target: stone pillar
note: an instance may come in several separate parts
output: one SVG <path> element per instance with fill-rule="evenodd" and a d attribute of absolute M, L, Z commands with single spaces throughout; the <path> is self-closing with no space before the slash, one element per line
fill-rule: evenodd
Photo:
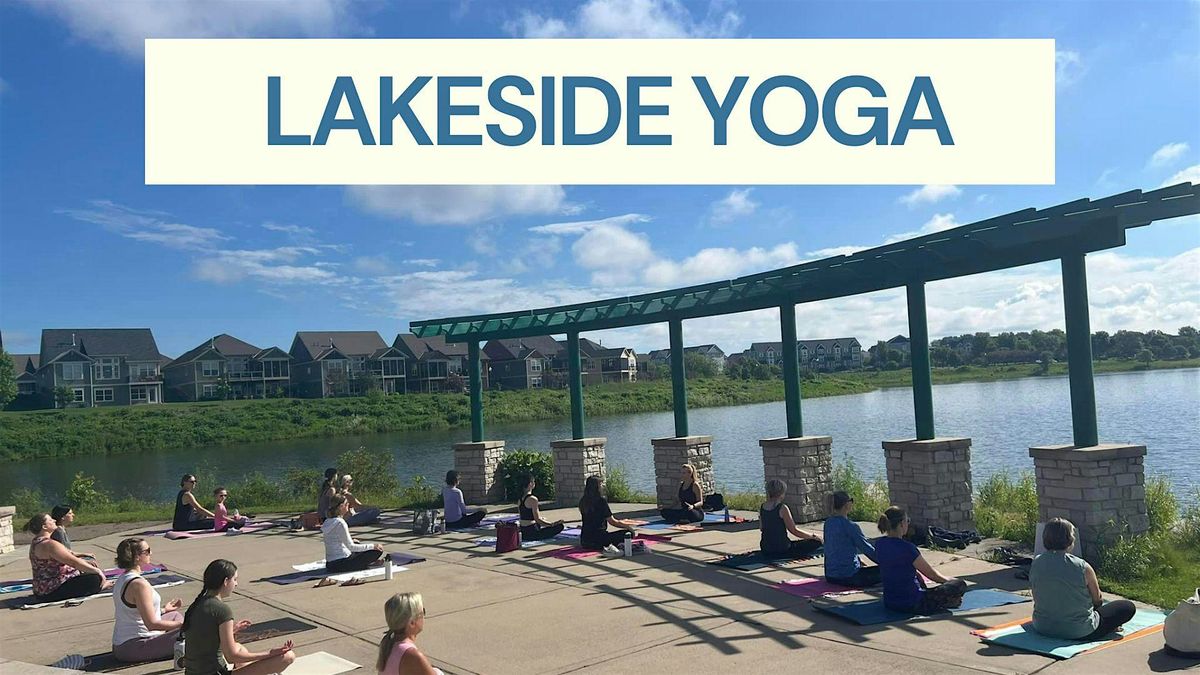
<path fill-rule="evenodd" d="M 1126 531 L 1134 535 L 1143 533 L 1149 529 L 1144 482 L 1144 467 L 1145 445 L 1105 444 L 1080 448 L 1069 445 L 1032 447 L 1028 453 L 1034 460 L 1040 523 L 1059 516 L 1068 519 L 1075 525 L 1086 557 L 1094 557 L 1095 544 L 1110 541 Z"/>
<path fill-rule="evenodd" d="M 587 477 L 595 475 L 605 478 L 605 447 L 607 439 L 602 437 L 551 441 L 553 460 L 555 488 L 555 505 L 560 508 L 574 506 L 582 496 Z"/>
<path fill-rule="evenodd" d="M 501 440 L 459 443 L 454 445 L 454 465 L 460 476 L 460 485 L 465 501 L 469 504 L 480 504 L 502 502 L 505 498 L 503 481 L 498 478 L 499 465 L 504 453 L 505 441 Z"/>
<path fill-rule="evenodd" d="M 971 438 L 935 438 L 927 440 L 884 441 L 890 503 L 905 508 L 914 527 L 921 528 L 931 525 L 955 531 L 974 529 L 970 456 Z"/>
<path fill-rule="evenodd" d="M 829 496 L 833 491 L 831 441 L 831 436 L 801 436 L 803 437 L 762 439 L 758 442 L 762 449 L 765 481 L 780 479 L 787 483 L 788 489 L 784 500 L 797 523 L 810 522 L 827 518 Z"/>
<path fill-rule="evenodd" d="M 14 550 L 13 531 L 13 520 L 15 513 L 15 506 L 0 506 L 0 554 L 7 553 Z"/>
<path fill-rule="evenodd" d="M 678 493 L 681 480 L 681 468 L 684 463 L 691 463 L 696 468 L 696 479 L 706 495 L 714 493 L 716 489 L 712 468 L 712 436 L 684 436 L 652 439 L 656 479 L 656 496 L 658 505 L 672 507 L 678 505 Z"/>

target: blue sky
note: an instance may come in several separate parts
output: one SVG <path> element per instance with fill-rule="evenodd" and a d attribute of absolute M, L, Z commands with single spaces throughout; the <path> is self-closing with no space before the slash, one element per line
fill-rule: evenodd
<path fill-rule="evenodd" d="M 128 0 L 121 2 L 11 2 L 0 5 L 0 326 L 10 352 L 35 351 L 41 328 L 150 326 L 163 353 L 174 356 L 214 334 L 227 332 L 261 346 L 289 344 L 294 330 L 376 329 L 389 340 L 415 319 L 559 304 L 708 281 L 777 267 L 1023 208 L 1200 178 L 1200 2 L 1090 3 L 788 3 L 589 0 L 585 2 L 474 2 L 398 3 L 336 1 L 163 3 Z M 143 185 L 143 39 L 149 37 L 1049 37 L 1058 40 L 1056 186 L 767 187 L 565 186 L 505 187 L 195 187 Z M 1200 219 L 1190 217 L 1135 230 L 1124 249 L 1088 256 L 1094 329 L 1168 329 L 1200 324 Z M 928 289 L 930 334 L 1061 327 L 1062 314 L 1058 267 L 1051 264 L 933 284 Z M 865 343 L 907 331 L 903 295 L 888 292 L 800 306 L 798 316 L 801 337 L 856 336 Z M 754 341 L 779 339 L 776 313 L 764 311 L 687 323 L 687 343 L 716 342 L 731 353 Z M 666 326 L 647 326 L 588 336 L 645 350 L 666 346 Z"/>

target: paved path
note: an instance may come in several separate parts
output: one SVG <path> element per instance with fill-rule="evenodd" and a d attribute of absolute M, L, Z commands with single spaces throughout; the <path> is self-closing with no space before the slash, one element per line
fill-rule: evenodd
<path fill-rule="evenodd" d="M 292 533 L 280 528 L 257 534 L 176 541 L 150 537 L 155 559 L 181 575 L 197 580 L 210 559 L 225 557 L 240 565 L 239 588 L 230 603 L 237 618 L 258 621 L 294 615 L 318 627 L 292 636 L 300 655 L 324 650 L 363 665 L 359 673 L 372 673 L 377 642 L 386 629 L 382 602 L 394 592 L 416 590 L 424 596 L 428 620 L 417 644 L 446 673 L 599 673 L 796 672 L 900 675 L 904 673 L 1133 673 L 1181 670 L 1194 665 L 1162 655 L 1162 636 L 1152 636 L 1096 654 L 1060 661 L 982 644 L 968 631 L 1028 616 L 1032 605 L 1020 604 L 944 619 L 925 619 L 897 625 L 859 627 L 815 611 L 807 601 L 772 589 L 779 580 L 822 574 L 820 559 L 790 567 L 742 573 L 704 564 L 721 555 L 757 548 L 756 522 L 677 535 L 650 554 L 627 559 L 560 560 L 543 554 L 555 544 L 500 555 L 470 542 L 484 532 L 413 537 L 407 526 L 394 523 L 355 529 L 355 537 L 428 557 L 388 582 L 381 579 L 356 587 L 312 588 L 312 584 L 276 585 L 259 580 L 324 556 L 319 532 Z M 73 608 L 0 611 L 0 658 L 48 665 L 67 653 L 95 654 L 110 649 L 113 609 L 111 599 L 93 599 Z M 979 586 L 1021 591 L 1028 587 L 1007 568 L 967 557 L 927 551 L 926 556 L 944 572 Z M 0 578 L 28 577 L 25 548 L 0 559 Z M 75 546 L 108 560 L 122 535 L 110 534 Z M 163 590 L 164 601 L 179 596 L 189 604 L 200 590 L 198 581 Z M 127 675 L 171 673 L 168 661 L 121 669 Z M 547 519 L 577 517 L 576 509 L 546 510 Z M 613 505 L 617 513 L 644 510 L 645 505 Z"/>

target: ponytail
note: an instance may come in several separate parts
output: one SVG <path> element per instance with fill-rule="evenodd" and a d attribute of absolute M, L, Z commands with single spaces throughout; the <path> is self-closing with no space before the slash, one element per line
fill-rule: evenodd
<path fill-rule="evenodd" d="M 410 592 L 395 594 L 385 602 L 385 617 L 388 628 L 379 645 L 376 668 L 380 672 L 384 671 L 395 644 L 406 639 L 411 622 L 424 614 L 423 600 L 419 593 Z"/>
<path fill-rule="evenodd" d="M 190 624 L 190 619 L 194 611 L 202 604 L 212 599 L 229 578 L 232 578 L 237 571 L 237 566 L 233 562 L 222 559 L 217 559 L 209 563 L 203 574 L 203 586 L 195 601 L 190 605 L 185 613 L 184 619 L 180 632 L 185 634 Z"/>
<path fill-rule="evenodd" d="M 906 519 L 907 515 L 904 509 L 898 506 L 892 505 L 879 518 L 877 525 L 881 533 L 886 533 L 899 527 Z"/>

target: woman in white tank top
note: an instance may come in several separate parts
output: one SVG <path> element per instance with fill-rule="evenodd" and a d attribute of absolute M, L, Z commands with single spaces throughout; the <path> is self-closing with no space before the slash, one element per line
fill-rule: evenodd
<path fill-rule="evenodd" d="M 116 563 L 125 571 L 115 582 L 113 592 L 115 622 L 112 641 L 114 657 L 123 662 L 138 662 L 170 659 L 173 655 L 173 646 L 184 617 L 179 611 L 183 603 L 178 599 L 171 600 L 164 608 L 159 593 L 142 577 L 141 567 L 151 562 L 149 544 L 143 538 L 128 538 L 118 545 Z"/>

